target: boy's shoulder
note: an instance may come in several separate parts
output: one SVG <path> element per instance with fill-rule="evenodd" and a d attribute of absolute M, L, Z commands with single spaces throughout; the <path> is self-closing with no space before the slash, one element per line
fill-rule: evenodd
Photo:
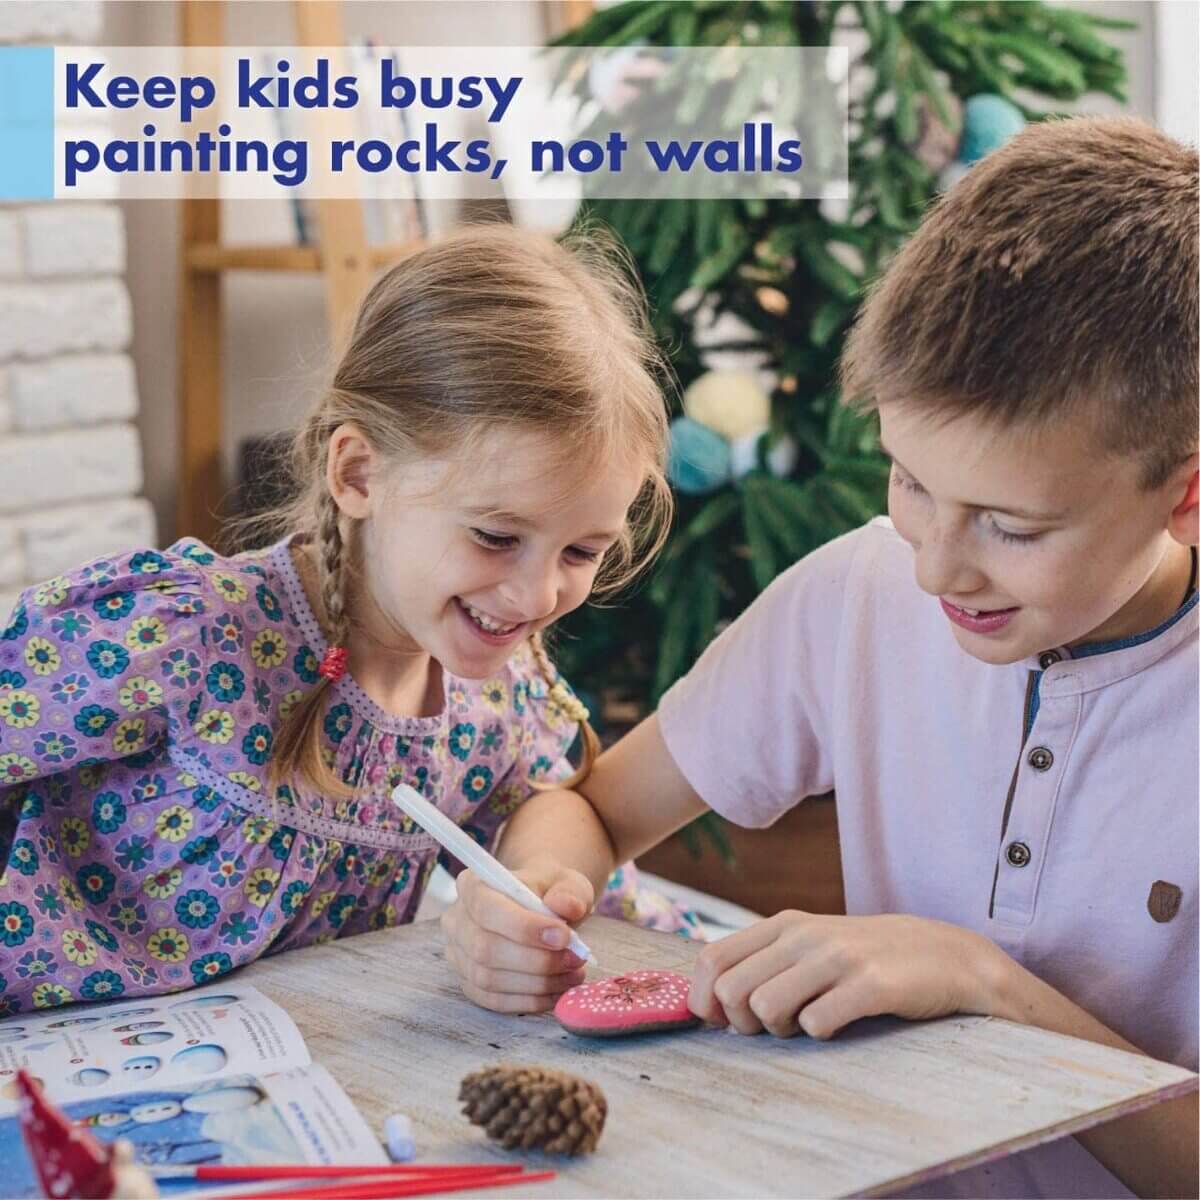
<path fill-rule="evenodd" d="M 803 599 L 806 604 L 823 599 L 840 606 L 848 599 L 868 594 L 886 594 L 889 604 L 903 604 L 906 597 L 919 594 L 914 582 L 912 551 L 886 515 L 878 517 L 820 546 L 780 574 L 763 595 L 780 593 L 793 600 Z"/>

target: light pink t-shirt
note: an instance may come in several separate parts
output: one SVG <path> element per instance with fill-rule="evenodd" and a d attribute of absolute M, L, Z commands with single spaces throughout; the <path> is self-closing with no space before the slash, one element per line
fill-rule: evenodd
<path fill-rule="evenodd" d="M 1197 650 L 1200 615 L 1195 595 L 1166 625 L 1128 642 L 1071 651 L 1059 646 L 1011 666 L 987 665 L 960 650 L 940 605 L 915 584 L 912 551 L 884 517 L 819 549 L 779 577 L 661 700 L 658 717 L 669 752 L 692 786 L 714 810 L 741 826 L 765 827 L 805 797 L 835 789 L 846 902 L 849 914 L 905 913 L 952 922 L 985 934 L 1019 962 L 1149 1054 L 1197 1069 L 1198 706 Z M 1131 1194 L 1073 1139 L 1068 1138 L 907 1192 L 911 1195 L 1100 1197 Z"/>

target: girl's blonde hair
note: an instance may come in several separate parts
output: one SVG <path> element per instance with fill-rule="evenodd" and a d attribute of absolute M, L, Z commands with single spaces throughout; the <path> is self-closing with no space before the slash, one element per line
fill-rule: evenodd
<path fill-rule="evenodd" d="M 644 299 L 628 261 L 611 237 L 593 229 L 557 241 L 503 224 L 467 227 L 400 261 L 376 282 L 360 307 L 350 340 L 329 386 L 294 438 L 290 466 L 296 490 L 293 502 L 263 518 L 275 533 L 301 531 L 315 542 L 322 620 L 331 646 L 344 646 L 349 628 L 347 587 L 358 574 L 355 528 L 343 535 L 342 516 L 326 484 L 325 471 L 330 435 L 343 424 L 353 424 L 387 462 L 453 453 L 466 463 L 481 438 L 496 430 L 533 431 L 555 446 L 545 468 L 558 474 L 566 497 L 577 485 L 581 463 L 595 468 L 614 460 L 640 462 L 646 475 L 621 537 L 604 558 L 594 591 L 605 595 L 625 585 L 655 556 L 667 536 L 673 504 L 665 473 L 668 417 L 661 389 L 670 380 L 651 334 Z M 270 768 L 272 793 L 280 783 L 302 783 L 335 798 L 353 794 L 321 753 L 321 713 L 329 681 L 323 678 L 299 701 L 277 732 Z M 531 638 L 531 652 L 561 712 L 580 723 L 584 754 L 579 771 L 558 786 L 570 786 L 588 774 L 600 746 L 583 708 L 560 686 L 539 633 Z"/>

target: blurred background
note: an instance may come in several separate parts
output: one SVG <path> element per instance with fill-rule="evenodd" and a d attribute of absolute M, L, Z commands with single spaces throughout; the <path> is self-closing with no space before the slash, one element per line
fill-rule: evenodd
<path fill-rule="evenodd" d="M 841 341 L 866 285 L 917 222 L 929 201 L 1027 121 L 1060 112 L 1133 113 L 1192 143 L 1197 140 L 1200 5 L 1189 0 L 1093 0 L 1053 4 L 930 0 L 697 0 L 615 3 L 538 0 L 5 0 L 0 5 L 0 43 L 281 46 L 343 44 L 368 57 L 378 46 L 495 45 L 847 45 L 851 52 L 851 196 L 848 202 L 679 201 L 519 202 L 481 182 L 478 195 L 455 203 L 411 196 L 401 202 L 143 201 L 0 206 L 0 610 L 9 611 L 20 589 L 97 555 L 193 534 L 222 546 L 222 522 L 269 498 L 279 441 L 299 420 L 321 387 L 349 314 L 375 271 L 456 223 L 486 216 L 559 233 L 584 214 L 612 226 L 633 253 L 680 385 L 671 451 L 680 514 L 668 550 L 649 580 L 617 608 L 583 611 L 566 621 L 555 654 L 609 741 L 631 726 L 772 577 L 801 555 L 883 509 L 886 474 L 871 428 L 839 409 L 833 375 Z M 710 821 L 654 853 L 652 868 L 766 912 L 793 905 L 835 912 L 841 903 L 833 804 L 813 801 L 767 833 L 741 834 Z M 582 85 L 600 93 L 613 83 L 593 74 Z"/>

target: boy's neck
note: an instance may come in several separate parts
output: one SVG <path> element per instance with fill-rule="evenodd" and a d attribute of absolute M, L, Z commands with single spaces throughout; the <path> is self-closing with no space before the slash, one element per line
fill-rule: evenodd
<path fill-rule="evenodd" d="M 1156 570 L 1139 591 L 1118 612 L 1074 645 L 1084 645 L 1126 639 L 1149 632 L 1168 620 L 1186 600 L 1194 585 L 1193 573 L 1194 549 L 1172 540 Z"/>

